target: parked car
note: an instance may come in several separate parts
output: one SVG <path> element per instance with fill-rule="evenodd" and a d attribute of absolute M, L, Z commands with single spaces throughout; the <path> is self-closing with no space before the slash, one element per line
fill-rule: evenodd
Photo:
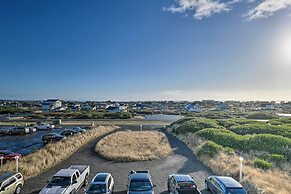
<path fill-rule="evenodd" d="M 78 132 L 72 129 L 67 129 L 63 130 L 60 134 L 63 136 L 71 136 L 79 133 L 81 132 Z"/>
<path fill-rule="evenodd" d="M 89 189 L 85 189 L 85 193 L 88 194 L 113 194 L 114 192 L 114 180 L 111 174 L 109 173 L 98 173 L 92 180 L 88 188 Z"/>
<path fill-rule="evenodd" d="M 32 133 L 36 132 L 37 131 L 36 127 L 29 127 L 29 132 Z"/>
<path fill-rule="evenodd" d="M 55 142 L 65 139 L 65 136 L 61 135 L 57 133 L 50 133 L 42 136 L 42 140 L 44 143 Z"/>
<path fill-rule="evenodd" d="M 30 129 L 28 127 L 22 126 L 18 126 L 9 128 L 5 129 L 2 129 L 0 133 L 8 135 L 19 135 L 26 134 L 30 133 Z"/>
<path fill-rule="evenodd" d="M 231 177 L 221 176 L 210 176 L 205 179 L 205 183 L 206 189 L 211 191 L 212 193 L 217 194 L 247 194 L 242 185 L 232 178 Z"/>
<path fill-rule="evenodd" d="M 37 125 L 36 124 L 36 129 L 39 130 L 49 130 L 54 128 L 55 126 L 51 124 L 47 123 L 41 123 Z"/>
<path fill-rule="evenodd" d="M 154 194 L 154 188 L 155 186 L 152 182 L 150 173 L 147 171 L 131 171 L 131 172 L 128 178 L 127 193 L 128 194 L 139 194 L 137 193 L 144 194 Z"/>
<path fill-rule="evenodd" d="M 63 169 L 56 173 L 48 183 L 40 192 L 40 194 L 70 194 L 77 193 L 80 189 L 82 186 L 86 186 L 88 183 L 88 179 L 90 168 L 89 166 L 83 165 L 72 165 L 67 169 Z"/>
<path fill-rule="evenodd" d="M 82 132 L 81 133 L 86 131 L 86 129 L 79 127 L 74 127 L 71 129 L 78 132 Z"/>
<path fill-rule="evenodd" d="M 22 155 L 18 153 L 15 153 L 11 151 L 7 150 L 0 150 L 0 157 L 4 157 L 3 161 L 4 163 L 8 161 L 12 161 L 16 159 L 15 158 L 16 156 L 21 157 L 22 157 Z"/>
<path fill-rule="evenodd" d="M 195 182 L 192 177 L 188 175 L 178 174 L 173 174 L 168 177 L 167 186 L 169 193 L 177 194 L 181 194 L 185 193 L 190 194 L 201 194 L 201 193 L 197 187 L 196 183 Z"/>
<path fill-rule="evenodd" d="M 21 193 L 22 188 L 24 184 L 23 176 L 19 173 L 15 172 L 7 172 L 5 173 L 0 175 L 0 194 L 17 194 Z"/>

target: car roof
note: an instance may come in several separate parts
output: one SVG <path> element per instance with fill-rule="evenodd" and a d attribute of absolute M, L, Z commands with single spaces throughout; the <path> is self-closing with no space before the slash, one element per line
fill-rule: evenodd
<path fill-rule="evenodd" d="M 232 177 L 220 176 L 214 176 L 214 177 L 219 183 L 223 185 L 227 188 L 243 188 L 243 186 L 234 179 Z"/>
<path fill-rule="evenodd" d="M 71 176 L 78 170 L 74 169 L 62 169 L 53 176 L 65 176 L 66 177 L 67 176 Z"/>
<path fill-rule="evenodd" d="M 177 182 L 193 182 L 194 181 L 191 176 L 187 175 L 179 174 L 176 174 L 172 175 Z"/>
<path fill-rule="evenodd" d="M 9 177 L 16 175 L 14 174 L 18 174 L 15 172 L 6 172 L 0 175 L 0 184 L 4 182 L 7 178 L 11 178 Z"/>
<path fill-rule="evenodd" d="M 92 182 L 94 183 L 98 183 L 96 182 L 101 183 L 107 182 L 106 181 L 107 177 L 111 176 L 110 175 L 109 173 L 98 173 L 94 178 Z"/>
<path fill-rule="evenodd" d="M 143 181 L 150 180 L 150 176 L 149 173 L 132 173 L 134 174 L 130 174 L 131 181 L 132 180 L 136 180 Z"/>

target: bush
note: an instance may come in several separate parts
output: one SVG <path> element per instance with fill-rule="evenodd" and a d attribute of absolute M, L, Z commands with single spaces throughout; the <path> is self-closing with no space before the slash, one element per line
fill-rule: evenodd
<path fill-rule="evenodd" d="M 271 156 L 271 160 L 277 163 L 282 163 L 286 161 L 286 157 L 284 155 L 278 154 L 272 154 Z"/>
<path fill-rule="evenodd" d="M 220 145 L 219 145 L 212 141 L 207 141 L 201 148 L 198 152 L 198 156 L 206 156 L 213 157 L 221 151 L 223 150 L 223 147 Z"/>
<path fill-rule="evenodd" d="M 202 129 L 207 128 L 221 128 L 223 127 L 219 126 L 215 120 L 202 118 L 195 118 L 182 123 L 174 132 L 178 134 L 184 134 L 189 132 L 194 133 Z"/>
<path fill-rule="evenodd" d="M 229 155 L 231 155 L 235 154 L 235 153 L 234 149 L 229 147 L 225 147 L 223 151 L 225 153 Z"/>
<path fill-rule="evenodd" d="M 250 124 L 235 126 L 230 127 L 230 130 L 238 134 L 244 135 L 249 134 L 269 134 L 280 135 L 286 137 L 291 138 L 291 127 L 286 125 L 280 126 L 275 126 L 264 123 L 260 123 L 258 124 Z"/>
<path fill-rule="evenodd" d="M 291 158 L 290 150 L 291 146 L 291 139 L 276 135 L 265 134 L 251 135 L 240 135 L 236 134 L 231 131 L 224 129 L 204 129 L 197 132 L 196 133 L 197 136 L 203 137 L 225 147 L 230 147 L 239 150 L 247 152 L 254 150 L 260 151 L 264 151 L 270 153 L 279 154 L 284 155 L 290 162 Z"/>
<path fill-rule="evenodd" d="M 272 168 L 272 163 L 262 159 L 257 159 L 253 160 L 253 165 L 258 168 L 265 170 L 269 170 L 268 169 Z"/>
<path fill-rule="evenodd" d="M 254 113 L 247 116 L 246 118 L 251 119 L 263 119 L 261 120 L 269 119 L 273 119 L 278 117 L 274 115 L 269 113 L 260 112 L 258 113 Z"/>

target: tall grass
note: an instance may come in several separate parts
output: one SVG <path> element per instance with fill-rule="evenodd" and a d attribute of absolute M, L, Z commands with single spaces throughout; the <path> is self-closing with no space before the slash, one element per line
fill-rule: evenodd
<path fill-rule="evenodd" d="M 127 131 L 123 132 L 117 132 L 113 134 L 109 135 L 105 137 L 97 143 L 96 148 L 96 152 L 105 158 L 115 161 L 135 161 L 152 160 L 160 158 L 167 156 L 171 152 L 171 148 L 167 139 L 165 135 L 162 133 L 154 131 Z"/>
<path fill-rule="evenodd" d="M 287 172 L 276 169 L 265 171 L 258 169 L 252 166 L 252 162 L 245 157 L 243 168 L 243 179 L 242 184 L 249 193 L 257 194 L 261 193 L 268 194 L 278 194 L 276 193 L 285 194 L 289 194 L 291 190 L 291 178 Z M 200 160 L 214 172 L 212 173 L 219 175 L 230 176 L 238 180 L 239 174 L 239 157 L 234 154 L 229 155 L 222 152 L 213 157 L 199 157 Z M 187 144 L 194 154 L 197 154 L 201 148 L 202 148 L 206 141 L 195 135 L 190 133 L 188 134 L 179 134 L 178 137 L 180 140 Z"/>
<path fill-rule="evenodd" d="M 116 126 L 98 126 L 100 127 L 93 128 L 85 132 L 65 139 L 56 143 L 49 144 L 43 148 L 22 158 L 19 162 L 19 171 L 23 174 L 25 179 L 28 179 L 36 176 L 42 173 L 52 167 L 56 165 L 70 156 L 75 152 L 81 147 L 90 141 L 96 138 L 106 134 L 116 129 Z M 15 162 L 11 162 L 7 164 L 2 168 L 0 168 L 0 172 L 11 171 L 15 171 Z"/>

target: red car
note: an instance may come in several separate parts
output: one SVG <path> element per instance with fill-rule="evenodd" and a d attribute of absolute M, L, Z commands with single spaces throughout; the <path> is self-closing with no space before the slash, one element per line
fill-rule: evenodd
<path fill-rule="evenodd" d="M 16 156 L 21 157 L 22 155 L 18 153 L 15 153 L 11 151 L 7 150 L 0 150 L 0 157 L 4 156 L 2 157 L 4 157 L 4 162 L 9 161 L 15 160 L 15 158 Z"/>

